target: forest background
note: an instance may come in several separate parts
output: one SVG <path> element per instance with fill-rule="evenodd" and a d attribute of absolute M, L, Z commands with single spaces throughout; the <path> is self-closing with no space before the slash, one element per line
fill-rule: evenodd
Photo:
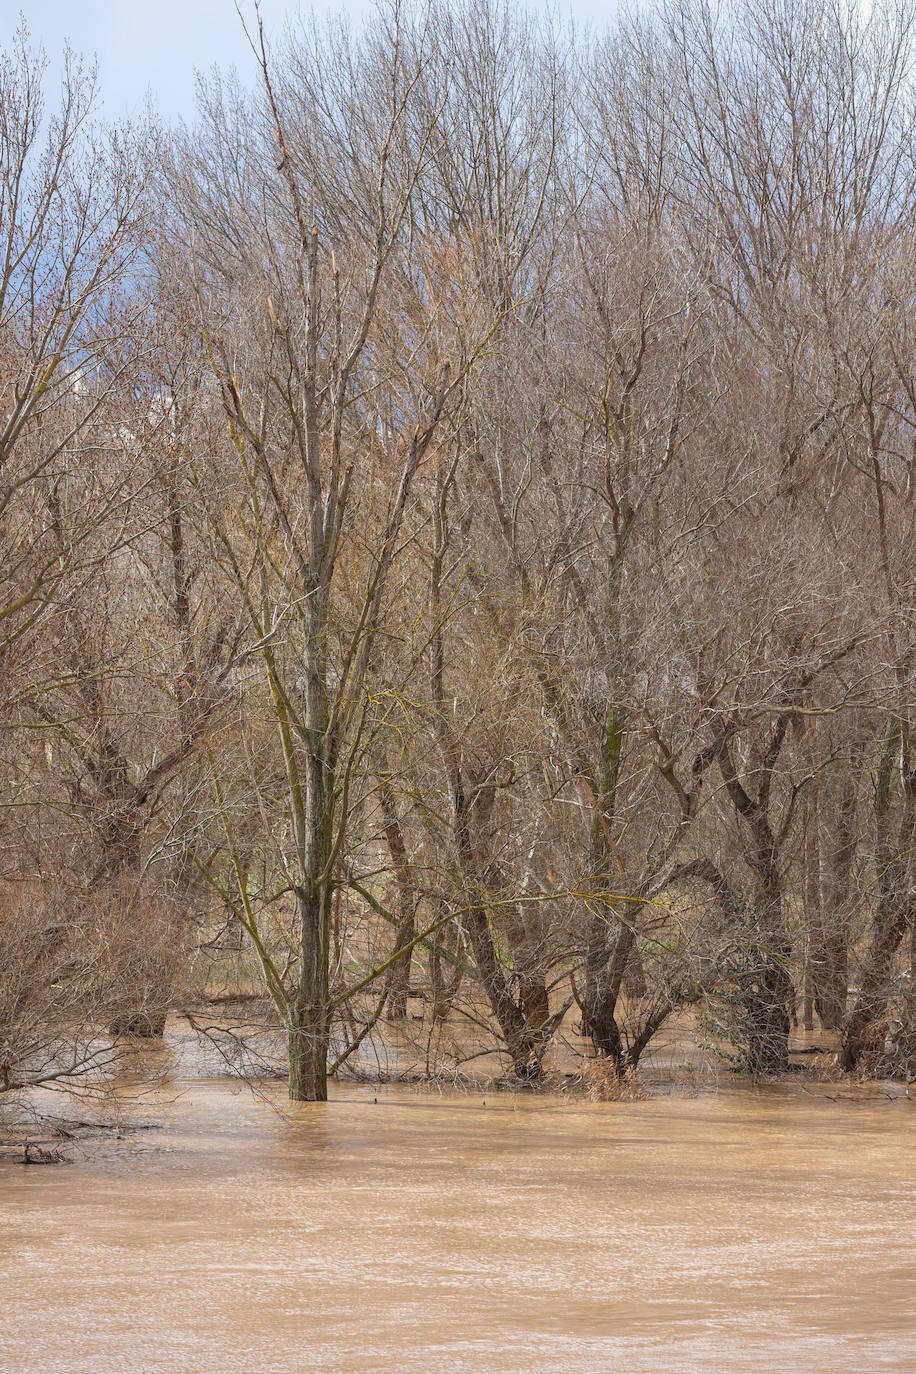
<path fill-rule="evenodd" d="M 304 21 L 268 44 L 253 12 L 247 26 L 259 84 L 215 73 L 202 81 L 193 128 L 100 120 L 93 71 L 70 55 L 57 96 L 48 97 L 44 59 L 22 28 L 0 61 L 0 1092 L 99 1074 L 129 1036 L 161 1036 L 169 1012 L 240 1007 L 284 1048 L 292 1098 L 323 1099 L 330 1075 L 366 1071 L 366 1050 L 379 1036 L 413 1036 L 423 1074 L 456 1072 L 456 1026 L 468 1026 L 514 1081 L 544 1082 L 557 1039 L 573 1022 L 613 1076 L 632 1075 L 666 1021 L 688 1015 L 722 1056 L 755 1075 L 784 1072 L 795 1018 L 831 1033 L 844 1071 L 915 1076 L 916 1000 L 913 520 L 915 461 L 913 7 L 899 2 L 864 10 L 807 0 L 721 7 L 677 0 L 592 37 L 494 0 L 384 7 L 360 33 Z"/>

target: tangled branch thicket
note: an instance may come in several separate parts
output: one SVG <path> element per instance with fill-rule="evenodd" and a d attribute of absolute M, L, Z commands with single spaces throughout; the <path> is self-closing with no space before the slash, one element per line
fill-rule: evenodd
<path fill-rule="evenodd" d="M 461 1072 L 455 1026 L 464 1023 L 515 1079 L 541 1081 L 557 1036 L 574 1023 L 603 1064 L 588 1081 L 627 1084 L 664 1023 L 689 1007 L 726 1055 L 755 1073 L 785 1070 L 794 1018 L 834 1034 L 846 1071 L 916 1074 L 916 760 L 914 754 L 916 436 L 914 18 L 904 0 L 861 11 L 812 0 L 710 6 L 674 0 L 599 37 L 578 38 L 498 0 L 383 7 L 362 34 L 300 26 L 272 45 L 253 27 L 257 89 L 215 75 L 202 85 L 194 131 L 98 123 L 92 75 L 70 59 L 56 108 L 42 108 L 43 63 L 22 32 L 0 64 L 0 644 L 2 675 L 0 1090 L 82 1073 L 123 1033 L 159 1035 L 169 1009 L 244 997 L 281 1033 L 293 1098 L 323 1099 L 332 1073 L 389 1071 L 398 1035 L 422 1073 Z"/>

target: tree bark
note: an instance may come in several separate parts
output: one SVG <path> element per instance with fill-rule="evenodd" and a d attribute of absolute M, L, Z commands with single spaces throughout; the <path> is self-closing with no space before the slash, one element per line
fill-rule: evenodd
<path fill-rule="evenodd" d="M 812 932 L 811 971 L 814 989 L 815 1007 L 823 1029 L 840 1030 L 844 1023 L 848 986 L 848 930 L 850 882 L 856 847 L 855 819 L 856 807 L 856 787 L 854 779 L 849 778 L 844 781 L 835 832 L 822 867 L 821 897 L 818 910 L 818 920 Z"/>
<path fill-rule="evenodd" d="M 916 837 L 916 778 L 907 777 L 904 782 L 904 806 L 895 844 L 889 844 L 886 837 L 890 782 L 890 767 L 880 773 L 876 800 L 878 837 L 875 851 L 879 891 L 870 944 L 860 975 L 858 992 L 844 1029 L 841 1065 L 848 1072 L 855 1071 L 865 1053 L 877 1051 L 883 1041 L 895 957 L 909 925 L 914 918 L 914 902 L 912 888 L 912 850 Z"/>
<path fill-rule="evenodd" d="M 776 840 L 768 816 L 770 792 L 775 765 L 785 737 L 789 717 L 785 713 L 776 720 L 759 772 L 760 780 L 757 798 L 751 797 L 738 778 L 727 735 L 719 741 L 717 751 L 723 782 L 748 839 L 746 858 L 756 880 L 755 930 L 749 935 L 753 966 L 745 980 L 745 1012 L 748 1018 L 747 1031 L 748 1068 L 755 1073 L 778 1073 L 788 1070 L 788 1046 L 794 990 L 790 973 L 791 943 L 785 925 Z"/>
<path fill-rule="evenodd" d="M 382 816 L 382 826 L 395 875 L 398 897 L 397 907 L 398 921 L 396 948 L 409 945 L 416 933 L 411 891 L 410 868 L 402 830 L 391 789 L 387 781 L 381 780 L 378 793 Z M 387 1012 L 390 1020 L 405 1020 L 407 1015 L 407 999 L 409 994 L 413 947 L 406 949 L 392 967 Z"/>

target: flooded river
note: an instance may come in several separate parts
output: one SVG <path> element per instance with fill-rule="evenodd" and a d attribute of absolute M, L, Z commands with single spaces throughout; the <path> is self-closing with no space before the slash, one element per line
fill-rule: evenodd
<path fill-rule="evenodd" d="M 331 1104 L 288 1107 L 280 1083 L 260 1098 L 225 1081 L 197 1081 L 152 1112 L 162 1128 L 69 1148 L 75 1162 L 65 1167 L 25 1168 L 8 1157 L 0 1160 L 0 1370 L 75 1374 L 330 1371 L 731 1371 L 916 1369 L 916 1103 L 832 1088 L 729 1088 L 714 1094 L 609 1105 L 551 1097 L 446 1095 L 400 1089 L 335 1088 Z"/>

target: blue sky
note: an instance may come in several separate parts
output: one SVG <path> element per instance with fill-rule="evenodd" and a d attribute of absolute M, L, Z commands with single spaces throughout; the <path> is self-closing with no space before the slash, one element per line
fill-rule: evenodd
<path fill-rule="evenodd" d="M 114 117 L 141 111 L 148 90 L 164 116 L 194 116 L 194 69 L 235 66 L 246 76 L 251 70 L 251 59 L 232 0 L 0 0 L 0 45 L 7 45 L 24 11 L 32 38 L 44 45 L 50 58 L 57 59 L 67 39 L 77 51 L 97 56 L 104 114 Z M 556 13 L 570 12 L 578 22 L 601 26 L 615 6 L 607 0 L 556 0 Z M 357 22 L 373 11 L 369 0 L 316 0 L 314 7 L 320 15 L 344 11 Z M 262 0 L 261 8 L 268 31 L 299 9 L 285 0 Z M 534 0 L 532 8 L 546 7 L 546 0 Z M 253 11 L 251 0 L 243 0 L 243 10 Z"/>

